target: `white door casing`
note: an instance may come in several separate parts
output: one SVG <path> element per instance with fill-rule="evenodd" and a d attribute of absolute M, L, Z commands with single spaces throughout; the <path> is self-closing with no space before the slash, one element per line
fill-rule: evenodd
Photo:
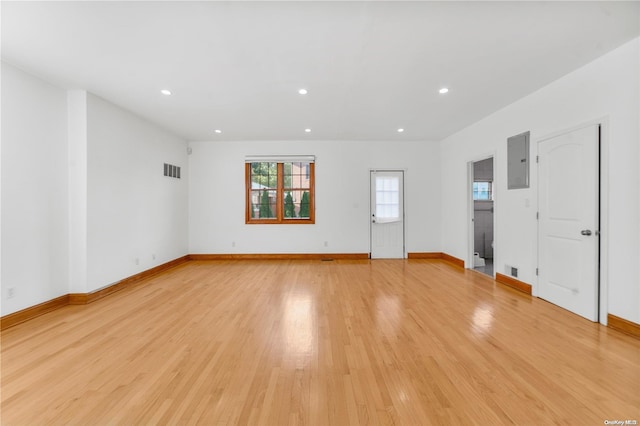
<path fill-rule="evenodd" d="M 378 171 L 372 170 L 370 173 L 371 197 L 370 218 L 371 258 L 404 258 L 404 171 Z"/>
<path fill-rule="evenodd" d="M 592 125 L 538 142 L 539 219 L 538 224 L 538 296 L 592 321 L 598 321 L 599 239 L 599 125 Z"/>

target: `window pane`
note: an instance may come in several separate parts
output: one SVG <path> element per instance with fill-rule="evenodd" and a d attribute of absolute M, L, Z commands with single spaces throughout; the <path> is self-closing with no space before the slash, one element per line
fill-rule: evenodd
<path fill-rule="evenodd" d="M 283 205 L 284 219 L 309 218 L 309 210 L 310 206 L 309 199 L 309 192 L 304 190 L 286 190 L 283 200 Z"/>
<path fill-rule="evenodd" d="M 310 196 L 309 191 L 303 191 L 301 195 L 298 211 L 298 217 L 303 218 L 309 218 L 310 216 Z"/>
<path fill-rule="evenodd" d="M 293 218 L 297 217 L 296 207 L 293 195 L 291 191 L 286 191 L 283 201 L 284 203 L 283 210 L 285 218 Z"/>
<path fill-rule="evenodd" d="M 399 182 L 398 178 L 389 178 L 390 182 L 390 190 L 392 191 L 396 191 L 397 193 L 398 189 Z"/>
<path fill-rule="evenodd" d="M 252 189 L 263 189 L 267 188 L 272 189 L 277 189 L 277 163 L 260 162 L 258 163 L 251 163 L 251 177 Z"/>
<path fill-rule="evenodd" d="M 269 162 L 258 162 L 256 163 L 251 163 L 251 204 L 249 207 L 251 219 L 272 219 L 276 217 L 276 208 L 277 168 L 277 163 Z"/>
<path fill-rule="evenodd" d="M 399 179 L 396 177 L 376 177 L 376 217 L 379 219 L 398 219 L 400 214 L 399 203 L 400 203 L 399 190 Z"/>
<path fill-rule="evenodd" d="M 292 184 L 292 164 L 290 163 L 284 163 L 283 166 L 283 170 L 284 188 L 291 188 Z"/>
<path fill-rule="evenodd" d="M 276 217 L 276 190 L 271 190 L 264 189 L 260 190 L 251 190 L 251 218 L 258 219 L 271 219 Z"/>
<path fill-rule="evenodd" d="M 309 163 L 295 162 L 290 163 L 284 163 L 283 171 L 284 173 L 284 186 L 285 190 L 290 189 L 310 189 L 310 180 L 308 171 L 309 169 Z"/>
<path fill-rule="evenodd" d="M 473 200 L 493 200 L 492 193 L 492 182 L 473 182 Z"/>

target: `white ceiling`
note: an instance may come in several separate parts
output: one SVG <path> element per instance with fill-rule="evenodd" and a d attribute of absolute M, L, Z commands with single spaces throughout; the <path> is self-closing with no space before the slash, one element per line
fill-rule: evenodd
<path fill-rule="evenodd" d="M 2 1 L 2 59 L 64 88 L 84 88 L 189 140 L 439 140 L 534 91 L 640 34 L 640 2 L 287 2 L 14 2 Z M 173 96 L 161 96 L 160 89 L 171 89 Z M 445 96 L 437 92 L 443 85 L 451 89 Z M 296 93 L 300 87 L 310 90 L 306 97 Z"/>

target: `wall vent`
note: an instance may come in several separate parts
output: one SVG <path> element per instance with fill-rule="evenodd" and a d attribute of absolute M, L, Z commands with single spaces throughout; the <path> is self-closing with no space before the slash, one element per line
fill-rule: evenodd
<path fill-rule="evenodd" d="M 181 167 L 173 165 L 166 163 L 164 163 L 164 176 L 180 179 L 181 177 Z"/>
<path fill-rule="evenodd" d="M 505 274 L 511 276 L 515 278 L 517 278 L 518 274 L 518 268 L 514 267 L 510 265 L 505 264 Z"/>

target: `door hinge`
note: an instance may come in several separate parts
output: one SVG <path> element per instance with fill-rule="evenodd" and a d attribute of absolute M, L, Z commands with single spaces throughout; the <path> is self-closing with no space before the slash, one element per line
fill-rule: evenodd
<path fill-rule="evenodd" d="M 539 157 L 537 154 L 536 159 L 536 163 L 539 163 Z"/>
<path fill-rule="evenodd" d="M 537 267 L 535 271 L 536 276 L 540 275 L 539 274 L 539 270 Z"/>
<path fill-rule="evenodd" d="M 536 220 L 539 220 L 539 212 L 536 212 Z"/>

